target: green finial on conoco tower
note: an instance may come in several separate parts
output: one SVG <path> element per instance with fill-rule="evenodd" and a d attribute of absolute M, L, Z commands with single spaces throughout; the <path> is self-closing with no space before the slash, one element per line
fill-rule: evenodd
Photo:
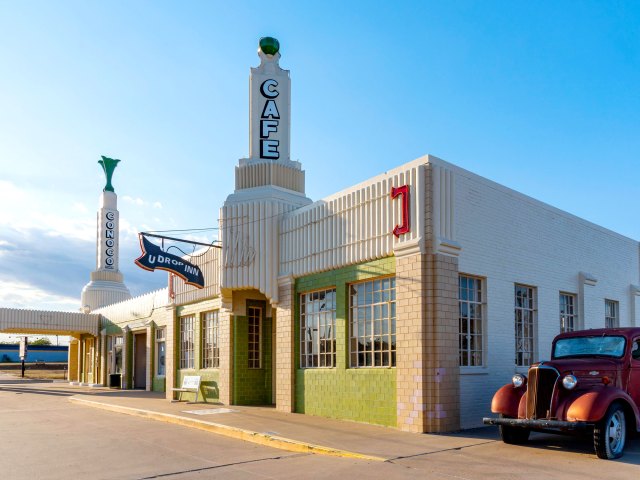
<path fill-rule="evenodd" d="M 259 46 L 261 51 L 268 55 L 275 55 L 279 50 L 280 46 L 278 40 L 272 37 L 262 37 L 259 42 Z"/>
<path fill-rule="evenodd" d="M 102 166 L 105 173 L 107 181 L 103 191 L 107 191 L 114 192 L 114 189 L 111 183 L 113 173 L 116 167 L 120 160 L 116 159 L 109 158 L 101 155 L 102 159 L 97 162 Z"/>

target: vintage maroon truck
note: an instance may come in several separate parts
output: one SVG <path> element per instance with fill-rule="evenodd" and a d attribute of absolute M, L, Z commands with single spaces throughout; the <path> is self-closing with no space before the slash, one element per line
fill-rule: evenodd
<path fill-rule="evenodd" d="M 491 425 L 498 425 L 501 438 L 507 444 L 521 444 L 527 441 L 531 431 L 559 433 L 589 433 L 593 435 L 595 452 L 599 458 L 614 459 L 622 456 L 628 434 L 640 431 L 640 328 L 619 328 L 586 330 L 560 334 L 553 340 L 551 360 L 535 363 L 529 368 L 527 376 L 520 374 L 514 375 L 511 383 L 500 388 L 493 397 L 490 411 L 499 414 L 499 418 L 484 418 L 483 423 Z"/>

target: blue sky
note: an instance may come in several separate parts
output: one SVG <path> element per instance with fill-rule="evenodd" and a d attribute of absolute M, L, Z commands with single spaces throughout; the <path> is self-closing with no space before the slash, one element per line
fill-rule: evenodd
<path fill-rule="evenodd" d="M 138 254 L 137 231 L 217 227 L 220 206 L 233 188 L 234 166 L 248 154 L 248 68 L 258 65 L 257 44 L 261 36 L 273 35 L 281 41 L 281 66 L 292 71 L 292 158 L 300 160 L 306 172 L 308 196 L 315 200 L 429 153 L 629 237 L 639 239 L 640 157 L 640 2 L 534 2 L 512 1 L 401 2 L 376 1 L 322 2 L 160 2 L 0 1 L 0 306 L 62 310 L 78 308 L 80 292 L 95 267 L 95 214 L 104 179 L 97 162 L 102 154 L 122 160 L 113 177 L 121 215 L 121 269 L 134 295 L 166 285 L 166 274 L 145 272 L 132 264 Z M 213 231 L 197 238 L 212 240 Z"/>

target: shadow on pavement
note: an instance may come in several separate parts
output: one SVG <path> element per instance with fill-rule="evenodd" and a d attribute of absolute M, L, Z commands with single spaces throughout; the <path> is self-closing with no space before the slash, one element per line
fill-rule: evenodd
<path fill-rule="evenodd" d="M 527 443 L 516 448 L 529 448 L 550 451 L 560 451 L 586 455 L 595 455 L 593 444 L 593 439 L 590 434 L 580 435 L 559 435 L 544 433 L 533 433 Z M 634 465 L 640 465 L 640 434 L 630 434 L 628 437 L 623 457 L 619 459 L 610 461 Z M 497 427 L 486 427 L 478 430 L 490 430 L 483 436 L 473 438 L 492 438 L 499 439 L 498 431 Z M 465 432 L 455 435 L 465 435 Z"/>

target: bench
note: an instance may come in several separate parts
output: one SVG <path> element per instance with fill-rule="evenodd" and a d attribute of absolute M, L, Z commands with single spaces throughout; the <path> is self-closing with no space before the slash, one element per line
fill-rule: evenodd
<path fill-rule="evenodd" d="M 201 376 L 184 376 L 182 382 L 181 388 L 172 388 L 172 391 L 179 392 L 179 396 L 178 401 L 181 401 L 181 397 L 182 393 L 187 392 L 194 392 L 196 395 L 195 399 L 195 403 L 199 402 L 198 401 L 198 397 L 200 389 Z"/>

